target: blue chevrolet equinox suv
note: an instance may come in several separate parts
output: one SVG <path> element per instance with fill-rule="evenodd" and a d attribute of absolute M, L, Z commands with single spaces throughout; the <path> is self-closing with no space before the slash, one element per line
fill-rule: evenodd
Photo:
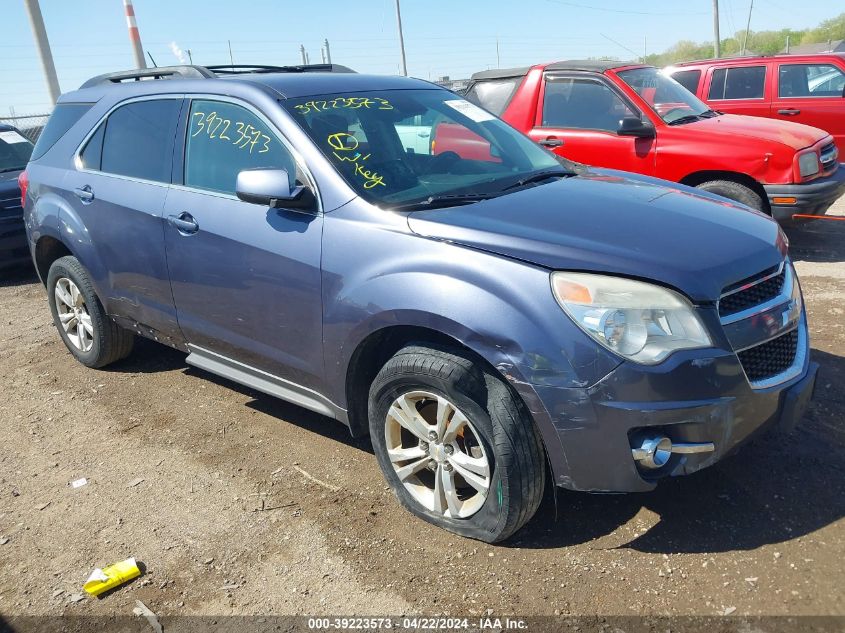
<path fill-rule="evenodd" d="M 663 477 L 688 474 L 715 463 L 765 427 L 791 428 L 802 416 L 813 391 L 817 365 L 810 362 L 805 307 L 785 236 L 774 221 L 748 208 L 697 190 L 660 180 L 566 163 L 484 110 L 429 82 L 401 77 L 371 76 L 330 65 L 306 67 L 175 67 L 102 75 L 61 98 L 21 178 L 29 246 L 59 334 L 69 350 L 82 364 L 96 369 L 128 356 L 138 335 L 184 351 L 190 364 L 346 423 L 355 436 L 369 434 L 380 468 L 401 503 L 416 516 L 456 533 L 490 542 L 506 539 L 527 522 L 540 504 L 546 482 L 580 491 L 648 491 Z M 447 132 L 476 148 L 462 156 L 438 140 Z"/>

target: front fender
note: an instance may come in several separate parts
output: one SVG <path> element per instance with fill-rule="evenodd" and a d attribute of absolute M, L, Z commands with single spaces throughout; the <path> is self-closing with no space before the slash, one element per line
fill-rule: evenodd
<path fill-rule="evenodd" d="M 346 374 L 356 349 L 373 333 L 396 326 L 421 327 L 447 335 L 486 360 L 515 388 L 533 415 L 556 471 L 565 464 L 556 425 L 565 425 L 566 411 L 548 411 L 537 393 L 542 389 L 575 389 L 594 384 L 620 363 L 618 359 L 588 338 L 562 311 L 552 296 L 548 270 L 528 263 L 412 234 L 404 216 L 362 206 L 328 214 L 324 226 L 323 271 L 324 339 L 326 379 L 335 402 L 346 408 Z"/>

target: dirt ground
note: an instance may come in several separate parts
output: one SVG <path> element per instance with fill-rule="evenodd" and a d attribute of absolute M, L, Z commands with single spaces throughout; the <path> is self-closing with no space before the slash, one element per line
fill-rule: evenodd
<path fill-rule="evenodd" d="M 822 364 L 817 397 L 806 419 L 791 436 L 765 436 L 723 463 L 692 476 L 665 481 L 656 492 L 638 495 L 585 495 L 561 490 L 548 496 L 535 520 L 505 544 L 493 546 L 455 537 L 405 513 L 386 488 L 367 441 L 353 441 L 340 424 L 185 366 L 183 354 L 143 340 L 130 358 L 104 371 L 87 370 L 68 355 L 51 323 L 44 290 L 28 271 L 4 275 L 0 284 L 0 614 L 129 614 L 138 598 L 159 614 L 485 614 L 677 614 L 845 614 L 845 307 L 845 222 L 817 222 L 789 232 L 809 311 L 815 359 Z M 144 563 L 146 574 L 101 600 L 80 597 L 82 583 L 93 569 L 131 556 Z M 68 485 L 83 476 L 88 483 L 76 489 Z"/>

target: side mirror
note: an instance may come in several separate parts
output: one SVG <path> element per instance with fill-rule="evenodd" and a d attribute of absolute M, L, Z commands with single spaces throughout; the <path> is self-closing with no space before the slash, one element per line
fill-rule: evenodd
<path fill-rule="evenodd" d="M 635 117 L 625 117 L 620 121 L 620 125 L 617 134 L 621 136 L 628 136 L 640 138 L 654 138 L 656 134 L 655 129 L 651 122 Z"/>
<path fill-rule="evenodd" d="M 290 187 L 288 171 L 284 169 L 259 168 L 243 170 L 238 173 L 236 183 L 236 196 L 243 201 L 273 208 L 303 209 L 310 210 L 315 207 L 315 198 L 310 188 L 304 186 Z"/>

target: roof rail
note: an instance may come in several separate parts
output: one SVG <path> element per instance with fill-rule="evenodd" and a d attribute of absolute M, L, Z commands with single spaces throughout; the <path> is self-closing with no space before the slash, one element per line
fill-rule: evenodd
<path fill-rule="evenodd" d="M 218 75 L 228 75 L 262 73 L 293 73 L 316 72 L 347 73 L 352 73 L 356 72 L 345 66 L 337 64 L 317 64 L 278 66 L 268 65 L 244 65 L 222 64 L 218 65 L 205 66 L 206 69 Z"/>
<path fill-rule="evenodd" d="M 205 67 L 192 65 L 160 67 L 108 73 L 93 77 L 81 85 L 80 89 L 90 88 L 94 86 L 131 81 L 138 81 L 148 79 L 197 78 L 214 78 L 215 74 Z"/>

